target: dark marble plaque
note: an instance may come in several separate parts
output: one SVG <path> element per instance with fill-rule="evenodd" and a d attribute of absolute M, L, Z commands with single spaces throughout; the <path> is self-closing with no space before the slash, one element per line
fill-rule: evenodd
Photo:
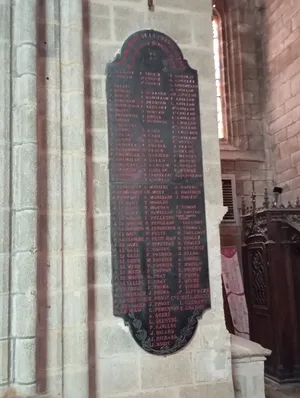
<path fill-rule="evenodd" d="M 144 350 L 153 354 L 164 355 L 173 353 L 184 347 L 194 335 L 197 325 L 197 319 L 210 304 L 205 212 L 197 72 L 189 67 L 176 43 L 167 36 L 157 31 L 148 30 L 135 33 L 126 40 L 119 55 L 107 67 L 107 82 L 109 157 L 110 178 L 113 305 L 115 316 L 122 317 L 129 326 L 133 337 Z"/>

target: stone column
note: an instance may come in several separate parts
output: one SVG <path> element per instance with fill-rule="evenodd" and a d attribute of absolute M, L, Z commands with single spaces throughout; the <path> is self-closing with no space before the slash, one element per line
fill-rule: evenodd
<path fill-rule="evenodd" d="M 13 19 L 12 23 L 13 35 L 13 70 L 12 115 L 13 119 L 12 134 L 12 238 L 11 265 L 11 283 L 12 291 L 10 312 L 11 316 L 11 382 L 15 384 L 20 394 L 31 394 L 35 392 L 35 382 L 36 378 L 35 369 L 36 326 L 36 275 L 37 229 L 37 145 L 36 118 L 37 105 L 36 96 L 36 0 L 16 0 L 13 7 Z"/>
<path fill-rule="evenodd" d="M 48 80 L 46 80 L 46 95 L 47 99 L 46 116 L 47 141 L 48 189 L 48 300 L 47 369 L 47 391 L 52 397 L 63 396 L 63 354 L 62 350 L 63 344 L 62 328 L 63 312 L 63 298 L 62 294 L 63 290 L 63 247 L 62 234 L 63 228 L 62 201 L 63 197 L 62 184 L 62 139 L 61 108 L 62 104 L 61 99 L 61 72 L 60 63 L 61 59 L 60 42 L 60 0 L 46 0 L 46 23 L 45 27 L 46 39 L 46 73 Z"/>
<path fill-rule="evenodd" d="M 9 279 L 10 271 L 10 223 L 11 219 L 10 202 L 11 195 L 10 174 L 11 152 L 10 154 L 11 142 L 10 116 L 11 110 L 10 70 L 11 66 L 11 38 L 10 27 L 11 9 L 9 0 L 0 0 L 0 56 L 1 60 L 0 67 L 0 188 L 0 280 L 0 317 L 1 321 L 0 326 L 0 396 L 1 394 L 1 389 L 7 385 L 9 380 L 9 324 L 9 299 L 10 283 Z"/>
<path fill-rule="evenodd" d="M 77 398 L 88 397 L 88 361 L 87 348 L 88 342 L 87 319 L 88 314 L 87 301 L 87 282 L 86 195 L 86 161 L 85 138 L 83 53 L 82 4 L 81 0 L 61 0 L 60 13 L 61 82 L 61 96 L 62 106 L 61 110 L 62 130 L 62 198 L 63 220 L 62 225 L 63 247 L 63 272 L 62 276 L 63 290 L 63 349 L 62 353 L 63 365 L 63 396 Z"/>

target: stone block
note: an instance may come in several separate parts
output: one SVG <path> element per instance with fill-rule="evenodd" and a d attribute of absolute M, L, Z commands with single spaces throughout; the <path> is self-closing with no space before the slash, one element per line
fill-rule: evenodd
<path fill-rule="evenodd" d="M 14 363 L 15 371 L 15 384 L 21 383 L 28 384 L 35 382 L 35 360 L 36 338 L 30 338 L 26 339 L 15 339 L 15 359 Z"/>
<path fill-rule="evenodd" d="M 20 47 L 17 47 L 16 52 L 16 71 L 18 75 L 25 74 L 35 74 L 36 72 L 36 48 L 35 44 L 24 44 Z"/>
<path fill-rule="evenodd" d="M 55 214 L 53 210 L 50 215 L 49 213 L 48 222 L 48 248 L 50 252 L 58 252 L 61 250 L 62 242 L 61 220 L 61 209 L 59 209 Z"/>
<path fill-rule="evenodd" d="M 36 144 L 25 144 L 14 147 L 13 152 L 13 158 L 14 184 L 13 191 L 14 195 L 13 204 L 14 209 L 19 210 L 25 208 L 29 208 L 36 207 L 36 202 L 37 188 L 36 179 L 31 177 L 36 176 L 37 170 L 37 148 Z"/>
<path fill-rule="evenodd" d="M 123 393 L 130 392 L 137 392 L 140 386 L 139 363 L 137 356 L 132 357 L 128 355 L 125 357 L 121 356 L 101 359 L 99 365 L 99 374 L 98 374 L 100 390 L 100 396 L 107 396 L 111 394 Z"/>
<path fill-rule="evenodd" d="M 6 292 L 5 294 L 0 294 L 0 317 L 1 321 L 0 326 L 0 339 L 5 339 L 8 337 L 9 333 L 9 306 L 9 296 Z"/>
<path fill-rule="evenodd" d="M 101 322 L 97 324 L 97 358 L 105 357 L 114 355 L 137 354 L 138 348 L 137 344 L 133 338 L 129 330 L 128 326 L 125 326 L 123 319 L 119 318 L 115 318 L 115 323 L 108 325 L 101 323 Z"/>
<path fill-rule="evenodd" d="M 12 335 L 15 337 L 21 337 L 34 336 L 36 332 L 36 316 L 35 318 L 36 310 L 36 294 L 34 284 L 31 288 L 29 285 L 28 289 L 27 294 L 15 294 L 12 298 Z M 32 288 L 32 291 L 29 289 Z"/>
<path fill-rule="evenodd" d="M 83 119 L 79 120 L 78 118 L 73 117 L 72 124 L 64 124 L 63 129 L 63 145 L 64 151 L 73 151 L 83 155 L 85 154 L 85 127 L 83 121 Z M 57 145 L 53 142 L 55 150 L 58 150 Z"/>
<path fill-rule="evenodd" d="M 36 253 L 36 235 L 37 215 L 36 210 L 25 210 L 14 213 L 12 226 L 13 230 L 13 243 L 12 247 L 13 249 L 13 253 L 16 253 L 18 251 L 29 251 L 32 253 Z M 35 262 L 30 269 L 35 270 Z"/>
<path fill-rule="evenodd" d="M 79 126 L 84 123 L 84 104 L 83 89 L 79 87 L 75 88 L 73 92 L 63 93 L 62 96 L 62 101 L 63 105 L 62 110 L 63 125 L 71 124 L 75 127 Z M 64 142 L 67 146 L 64 146 L 64 151 L 71 147 L 72 142 L 67 142 L 65 136 L 63 135 Z"/>
<path fill-rule="evenodd" d="M 206 107 L 202 106 L 200 109 L 200 119 L 201 129 L 202 135 L 209 135 L 217 140 L 218 135 L 217 122 L 217 117 L 216 102 L 215 105 L 209 106 L 211 107 Z M 218 152 L 215 156 L 216 157 L 220 156 L 219 151 Z"/>
<path fill-rule="evenodd" d="M 112 27 L 111 29 L 112 22 L 110 19 L 104 16 L 100 17 L 91 14 L 90 21 L 90 31 L 91 37 L 96 39 L 99 40 L 111 40 L 112 32 Z"/>
<path fill-rule="evenodd" d="M 216 107 L 216 86 L 214 81 L 207 82 L 206 79 L 202 79 L 200 76 L 198 79 L 199 83 L 199 87 L 200 105 L 201 107 L 202 99 L 205 99 L 205 106 L 210 107 L 213 109 L 217 108 Z M 220 143 L 216 140 L 218 144 Z"/>
<path fill-rule="evenodd" d="M 98 102 L 92 102 L 92 121 L 91 119 L 93 129 L 106 129 L 107 127 L 107 107 L 105 102 L 100 103 Z"/>
<path fill-rule="evenodd" d="M 83 109 L 82 97 L 81 93 L 83 93 L 84 86 L 83 77 L 84 72 L 83 71 L 83 64 L 78 62 L 62 65 L 63 78 L 62 87 L 64 91 L 63 96 L 66 95 L 66 100 L 70 100 L 72 102 L 71 107 L 72 105 L 71 111 L 74 110 L 74 106 L 80 105 Z M 68 105 L 64 100 L 62 105 Z M 80 116 L 74 113 L 73 116 L 79 117 Z M 49 82 L 51 82 L 51 76 L 49 76 Z"/>
<path fill-rule="evenodd" d="M 0 210 L 0 221 L 2 228 L 1 227 L 0 240 L 0 253 L 9 255 L 10 247 L 9 243 L 10 239 L 9 233 L 6 232 L 9 231 L 10 217 L 10 210 L 7 208 L 3 210 Z"/>
<path fill-rule="evenodd" d="M 106 253 L 96 253 L 95 258 L 95 283 L 98 285 L 111 285 L 112 273 L 111 254 L 112 253 L 108 252 Z"/>
<path fill-rule="evenodd" d="M 105 99 L 105 77 L 92 77 L 91 80 L 91 99 L 93 99 L 95 101 L 100 101 Z"/>
<path fill-rule="evenodd" d="M 94 209 L 95 213 L 100 215 L 103 214 L 109 214 L 110 210 L 109 191 L 109 185 L 107 184 L 104 184 L 100 185 L 95 185 L 94 188 Z"/>
<path fill-rule="evenodd" d="M 98 251 L 105 252 L 110 251 L 111 247 L 110 232 L 111 234 L 110 225 L 110 220 L 108 216 L 98 216 L 94 218 L 94 228 L 95 246 L 95 250 Z"/>
<path fill-rule="evenodd" d="M 284 99 L 286 100 L 289 98 L 290 98 L 295 95 L 299 94 L 300 90 L 300 73 L 298 73 L 290 79 L 291 80 L 285 83 L 286 84 L 290 84 L 290 90 L 289 94 L 291 95 L 285 97 Z"/>
<path fill-rule="evenodd" d="M 295 190 L 299 189 L 300 185 L 300 177 L 297 177 L 293 179 L 289 182 L 289 187 L 291 190 Z"/>
<path fill-rule="evenodd" d="M 34 0 L 31 0 L 24 2 L 21 0 L 16 0 L 15 5 L 16 8 L 14 14 L 14 40 L 17 45 L 30 42 L 35 42 L 36 34 L 36 26 L 31 21 L 35 19 L 36 15 L 36 4 Z"/>
<path fill-rule="evenodd" d="M 291 156 L 285 156 L 285 157 L 277 159 L 276 162 L 276 172 L 280 173 L 285 171 L 289 169 L 292 165 Z"/>
<path fill-rule="evenodd" d="M 36 129 L 36 105 L 32 104 L 26 104 L 24 105 L 13 109 L 13 114 L 14 118 L 13 122 L 14 138 L 14 143 L 18 144 L 25 143 L 37 143 L 37 138 L 35 133 Z"/>
<path fill-rule="evenodd" d="M 62 184 L 61 173 L 61 155 L 53 155 L 48 154 L 48 213 L 54 213 L 58 214 L 61 212 L 62 202 L 61 188 Z M 52 216 L 52 223 L 54 222 L 56 224 L 56 228 L 59 228 L 57 222 L 60 221 L 56 220 L 54 214 Z M 51 247 L 50 250 L 54 250 Z"/>
<path fill-rule="evenodd" d="M 60 290 L 50 290 L 52 286 L 49 283 L 49 289 L 50 293 L 48 295 L 48 330 L 51 331 L 56 331 L 61 329 L 61 325 L 63 314 L 62 315 L 63 309 L 63 303 L 62 294 Z"/>
<path fill-rule="evenodd" d="M 28 292 L 28 289 L 33 288 L 34 290 L 36 283 L 36 277 L 35 273 L 36 261 L 36 255 L 29 251 L 27 252 L 23 252 L 17 253 L 13 256 L 12 260 L 12 264 L 14 271 L 12 277 L 12 292 L 15 293 L 24 294 Z"/>
<path fill-rule="evenodd" d="M 36 384 L 34 383 L 32 383 L 29 385 L 18 384 L 16 381 L 14 384 L 14 387 L 18 393 L 19 394 L 21 394 L 21 396 L 33 398 L 32 397 L 36 398 L 35 397 L 36 393 Z M 47 398 L 49 397 L 44 397 Z"/>
<path fill-rule="evenodd" d="M 63 375 L 61 374 L 61 370 L 58 370 L 60 371 L 56 374 L 48 374 L 50 373 L 48 370 L 47 377 L 47 385 L 48 393 L 50 397 L 62 397 L 63 395 L 63 391 L 62 393 L 63 387 Z"/>
<path fill-rule="evenodd" d="M 196 381 L 199 382 L 221 381 L 225 379 L 229 379 L 230 375 L 230 356 L 229 349 L 226 351 L 216 351 L 212 349 L 205 349 L 195 354 L 195 361 Z"/>
<path fill-rule="evenodd" d="M 176 386 L 184 384 L 188 384 L 193 382 L 193 367 L 191 353 L 177 354 L 175 356 L 168 357 L 144 356 L 141 357 L 141 371 L 142 389 L 148 389 L 162 387 Z"/>
<path fill-rule="evenodd" d="M 67 214 L 64 217 L 64 250 L 69 251 L 85 251 L 87 246 L 86 237 L 86 218 L 85 214 L 75 214 L 71 215 Z"/>
<path fill-rule="evenodd" d="M 79 156 L 75 155 L 63 154 L 63 189 L 64 197 L 63 203 L 64 211 L 75 212 L 86 212 L 86 191 L 85 187 L 86 181 L 86 167 L 85 158 L 79 154 Z"/>
<path fill-rule="evenodd" d="M 283 142 L 287 139 L 287 129 L 284 129 L 274 134 L 274 140 L 275 144 L 277 144 Z M 299 129 L 300 131 L 300 128 Z"/>
<path fill-rule="evenodd" d="M 56 330 L 48 330 L 47 334 L 48 342 L 48 347 L 51 347 L 48 350 L 47 365 L 47 369 L 49 369 L 47 373 L 49 373 L 52 375 L 56 373 L 61 373 L 62 371 L 62 334 L 60 329 Z"/>
<path fill-rule="evenodd" d="M 180 398 L 233 398 L 234 394 L 233 390 L 232 383 L 228 382 L 226 383 L 219 383 L 207 384 L 198 385 L 195 387 L 182 387 L 180 390 Z"/>
<path fill-rule="evenodd" d="M 209 49 L 210 48 L 212 39 L 212 35 L 211 14 L 205 13 L 199 13 L 192 15 L 192 20 L 193 38 L 197 46 L 205 48 L 209 45 Z"/>
<path fill-rule="evenodd" d="M 93 158 L 98 161 L 100 161 L 106 164 L 108 164 L 108 138 L 107 129 L 93 129 L 91 135 L 92 135 L 93 145 Z"/>
<path fill-rule="evenodd" d="M 87 272 L 86 266 L 87 258 L 86 253 L 79 253 L 78 255 L 74 255 L 68 254 L 64 259 L 64 287 L 65 291 L 71 292 L 75 292 L 83 289 L 87 289 L 87 276 L 86 278 Z"/>
<path fill-rule="evenodd" d="M 162 0 L 159 5 L 162 7 L 172 9 L 172 8 L 182 10 L 180 11 L 187 12 L 185 11 L 201 12 L 205 11 L 211 14 L 211 4 L 204 0 L 188 0 L 183 3 L 181 0 Z"/>
<path fill-rule="evenodd" d="M 93 0 L 90 4 L 90 14 L 99 18 L 101 17 L 105 17 L 110 18 L 111 16 L 111 8 L 109 7 L 109 2 L 107 2 L 108 4 L 103 4 L 97 0 Z"/>
<path fill-rule="evenodd" d="M 59 16 L 55 15 L 52 15 L 53 20 L 54 24 L 48 23 L 47 23 L 46 32 L 46 38 L 47 40 L 45 46 L 47 53 L 47 71 L 48 77 L 52 80 L 54 76 L 50 73 L 49 72 L 49 63 L 52 60 L 58 61 L 60 56 L 60 28 L 58 20 L 53 19 Z M 51 17 L 48 13 L 47 16 L 47 22 L 49 22 L 50 22 Z M 52 14 L 55 14 L 55 10 L 52 10 Z M 47 2 L 46 5 L 47 8 L 47 4 L 51 2 Z"/>
<path fill-rule="evenodd" d="M 216 185 L 216 176 L 220 176 L 220 164 L 216 162 L 217 163 L 210 163 L 206 162 L 204 165 L 204 184 L 205 200 L 209 202 L 211 204 L 219 204 L 220 202 L 220 198 L 222 198 L 221 185 L 222 184 Z M 202 149 L 205 150 L 205 148 Z M 220 179 L 221 181 L 221 176 Z"/>
<path fill-rule="evenodd" d="M 300 164 L 300 150 L 297 150 L 299 151 L 293 153 L 291 156 L 291 161 L 293 166 L 298 166 L 296 165 Z"/>
<path fill-rule="evenodd" d="M 300 132 L 300 121 L 296 121 L 298 122 L 292 123 L 289 127 L 288 125 L 286 132 L 287 130 L 287 138 L 290 138 L 295 136 L 299 134 Z"/>
<path fill-rule="evenodd" d="M 285 111 L 288 112 L 299 106 L 300 106 L 300 93 L 299 93 L 286 101 L 284 105 Z M 299 65 L 297 65 L 297 71 L 299 71 L 300 67 L 300 57 L 296 59 L 299 60 Z"/>
<path fill-rule="evenodd" d="M 88 369 L 85 367 L 79 368 L 81 367 L 73 367 L 69 366 L 64 368 L 64 397 L 73 397 L 75 398 L 88 397 Z M 73 348 L 74 350 L 74 345 Z"/>
<path fill-rule="evenodd" d="M 120 46 L 109 44 L 106 45 L 94 42 L 93 45 L 93 49 L 91 53 L 91 75 L 96 76 L 105 75 L 106 66 L 108 62 L 110 62 L 114 59 L 116 54 L 120 51 Z"/>
<path fill-rule="evenodd" d="M 95 290 L 96 294 L 96 315 L 95 320 L 98 322 L 111 321 L 115 321 L 116 318 L 114 317 L 113 312 L 113 298 L 111 285 L 110 287 L 96 286 Z"/>
<path fill-rule="evenodd" d="M 61 55 L 62 69 L 63 75 L 65 65 L 68 66 L 68 64 L 75 63 L 81 64 L 83 62 L 82 55 L 82 35 L 81 22 L 77 26 L 73 24 L 69 26 L 61 26 Z M 63 80 L 63 90 L 66 90 L 74 88 L 82 88 L 83 84 L 82 78 L 80 81 L 70 82 L 70 80 L 68 86 Z M 73 8 L 73 5 L 70 7 Z"/>
<path fill-rule="evenodd" d="M 176 13 L 160 11 L 156 13 L 147 13 L 147 23 L 151 28 L 165 33 L 178 43 L 181 45 L 186 44 L 190 44 L 192 41 L 192 37 L 191 16 L 188 14 L 180 13 Z"/>
<path fill-rule="evenodd" d="M 78 327 L 78 325 L 82 325 L 87 324 L 88 311 L 87 304 L 87 285 L 84 291 L 83 289 L 77 291 L 73 291 L 65 292 L 63 296 L 64 310 L 64 326 L 67 328 L 71 328 Z"/>
<path fill-rule="evenodd" d="M 82 4 L 80 1 L 76 0 L 77 1 L 71 0 L 62 0 L 61 5 L 61 21 L 62 25 L 75 25 L 80 26 L 82 22 Z"/>
<path fill-rule="evenodd" d="M 2 385 L 8 382 L 8 361 L 9 349 L 9 345 L 8 340 L 1 340 L 0 343 L 0 385 Z"/>
<path fill-rule="evenodd" d="M 179 398 L 178 391 L 178 389 L 166 388 L 160 388 L 162 389 L 145 392 L 140 392 L 136 394 L 132 394 L 118 395 L 118 398 Z M 111 396 L 110 394 L 110 396 L 106 398 L 115 398 L 116 396 L 115 395 Z"/>
<path fill-rule="evenodd" d="M 64 330 L 63 336 L 64 336 L 63 352 L 64 362 L 64 366 L 69 367 L 67 366 L 79 368 L 86 366 L 87 362 L 88 354 L 88 333 L 87 328 L 81 326 L 77 326 L 73 329 L 66 327 Z"/>
<path fill-rule="evenodd" d="M 297 136 L 295 136 L 288 139 L 279 145 L 280 153 L 281 158 L 288 156 L 298 151 L 299 147 Z"/>
<path fill-rule="evenodd" d="M 212 324 L 201 324 L 201 329 L 205 346 L 210 348 L 212 349 L 221 350 L 226 348 L 227 346 L 229 350 L 230 343 L 229 336 L 229 335 L 223 323 L 216 323 Z M 219 257 L 216 261 L 220 261 Z"/>
<path fill-rule="evenodd" d="M 297 177 L 298 175 L 297 169 L 295 168 L 291 168 L 281 173 L 276 175 L 276 183 L 281 184 L 281 183 L 285 183 Z"/>
<path fill-rule="evenodd" d="M 17 106 L 30 105 L 35 105 L 36 103 L 36 76 L 25 74 L 14 79 L 15 86 L 14 95 L 15 93 L 14 102 Z M 31 135 L 34 135 L 34 139 L 36 138 L 35 135 L 35 130 L 33 130 Z"/>
<path fill-rule="evenodd" d="M 2 268 L 2 272 L 0 274 L 0 295 L 3 294 L 8 294 L 9 292 L 9 275 L 10 259 L 10 255 L 7 253 L 1 253 L 0 251 L 0 263 Z M 1 247 L 1 239 L 0 241 L 0 249 Z M 0 214 L 1 216 L 1 212 L 0 210 Z"/>
<path fill-rule="evenodd" d="M 114 26 L 116 40 L 122 42 L 122 44 L 127 37 L 136 31 L 144 29 L 145 24 L 146 14 L 144 10 L 130 7 L 116 6 L 113 9 L 114 17 L 115 21 Z"/>
<path fill-rule="evenodd" d="M 203 134 L 202 137 L 202 147 L 206 149 L 202 153 L 203 162 L 209 162 L 218 161 L 220 156 L 220 151 L 219 142 L 217 141 L 215 136 L 212 136 L 208 134 Z"/>

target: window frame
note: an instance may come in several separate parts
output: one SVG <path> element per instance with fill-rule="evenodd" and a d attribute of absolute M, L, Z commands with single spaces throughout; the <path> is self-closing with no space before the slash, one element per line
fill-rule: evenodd
<path fill-rule="evenodd" d="M 227 114 L 228 110 L 228 81 L 226 72 L 227 70 L 227 65 L 225 31 L 225 25 L 224 21 L 225 15 L 224 4 L 223 0 L 215 0 L 212 4 L 212 24 L 214 20 L 217 22 L 218 30 L 218 39 L 219 47 L 218 51 L 219 55 L 220 85 L 221 113 L 222 113 L 223 137 L 219 138 L 219 127 L 218 130 L 218 135 L 220 143 L 228 143 L 229 139 L 229 135 L 228 116 Z"/>

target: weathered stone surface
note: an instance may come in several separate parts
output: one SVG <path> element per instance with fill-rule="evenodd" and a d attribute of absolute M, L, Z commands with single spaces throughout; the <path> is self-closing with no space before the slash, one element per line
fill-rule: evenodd
<path fill-rule="evenodd" d="M 99 372 L 100 394 L 106 396 L 110 394 L 124 393 L 129 392 L 133 392 L 138 390 L 140 385 L 139 381 L 140 375 L 133 369 L 137 369 L 137 363 L 138 359 L 136 355 L 133 357 L 128 355 L 127 357 L 114 357 L 102 359 L 98 362 L 101 368 L 101 372 Z"/>
<path fill-rule="evenodd" d="M 173 356 L 166 357 L 142 356 L 141 361 L 141 368 L 142 388 L 147 389 L 161 387 L 173 386 L 191 383 L 193 382 L 193 367 L 191 354 L 186 354 L 176 354 L 176 361 L 173 360 Z"/>
<path fill-rule="evenodd" d="M 199 385 L 194 387 L 185 387 L 181 388 L 180 393 L 180 398 L 200 398 L 204 397 L 215 398 L 229 398 L 233 397 L 233 389 L 232 385 L 229 381 L 228 383 L 216 383 Z"/>

